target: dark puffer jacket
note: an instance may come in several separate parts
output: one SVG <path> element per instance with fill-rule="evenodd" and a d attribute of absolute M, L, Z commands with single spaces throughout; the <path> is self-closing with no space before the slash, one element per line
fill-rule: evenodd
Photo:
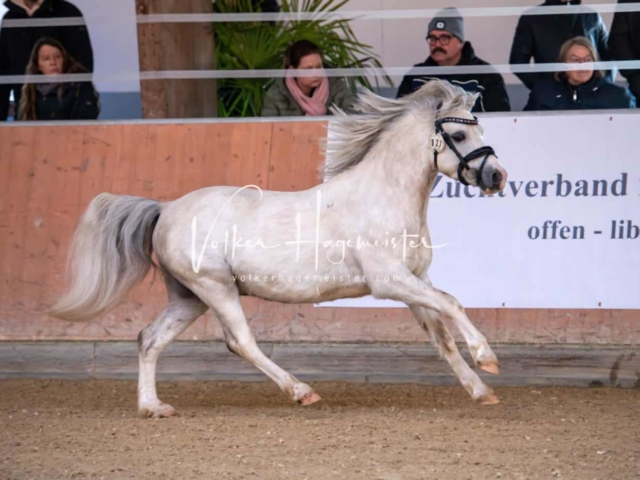
<path fill-rule="evenodd" d="M 92 120 L 98 118 L 100 111 L 98 95 L 91 83 L 87 82 L 66 83 L 61 99 L 58 94 L 58 88 L 51 89 L 48 93 L 44 94 L 36 87 L 36 113 L 38 120 L 46 121 L 67 120 Z"/>
<path fill-rule="evenodd" d="M 608 45 L 608 33 L 602 18 L 597 12 L 585 14 L 569 14 L 525 15 L 521 16 L 518 22 L 510 54 L 509 64 L 529 64 L 531 57 L 537 63 L 557 63 L 561 47 L 565 41 L 577 36 L 583 36 L 589 39 L 595 47 L 602 62 L 611 60 Z M 553 72 L 542 72 L 538 73 L 515 73 L 528 88 L 532 89 L 537 80 L 545 78 L 549 79 L 553 78 Z M 561 0 L 546 0 L 541 6 L 556 6 L 565 5 Z M 615 71 L 606 71 L 606 77 L 613 82 Z M 579 5 L 582 0 L 571 0 L 566 5 Z"/>
<path fill-rule="evenodd" d="M 94 65 L 93 52 L 87 28 L 82 26 L 20 27 L 3 28 L 0 24 L 0 75 L 24 75 L 27 67 L 32 50 L 38 40 L 43 37 L 51 37 L 60 41 L 71 56 L 85 67 L 89 72 L 93 72 Z M 47 19 L 74 17 L 82 17 L 80 10 L 72 4 L 63 0 L 45 0 L 31 18 L 23 8 L 10 1 L 6 1 L 5 5 L 8 10 L 3 18 L 3 22 L 9 20 Z M 19 104 L 22 85 L 0 85 L 0 121 L 7 120 L 10 93 L 13 89 L 16 104 Z"/>
<path fill-rule="evenodd" d="M 537 82 L 530 94 L 528 103 L 525 107 L 524 111 L 551 110 L 577 110 L 600 109 L 623 109 L 636 107 L 636 99 L 628 90 L 613 84 L 605 78 L 598 78 L 594 76 L 589 82 L 579 86 L 572 86 L 564 78 L 558 81 L 545 79 Z"/>
<path fill-rule="evenodd" d="M 413 75 L 410 70 L 403 80 L 397 92 L 397 98 L 407 95 L 419 89 L 426 81 L 438 79 L 447 81 L 473 93 L 481 93 L 472 111 L 479 112 L 510 111 L 510 103 L 503 78 L 499 73 L 474 74 L 443 74 Z M 465 42 L 462 52 L 462 56 L 458 66 L 482 66 L 489 65 L 489 63 L 477 57 L 470 42 Z M 415 67 L 437 67 L 438 65 L 430 56 L 425 62 L 413 66 Z"/>
<path fill-rule="evenodd" d="M 616 12 L 613 19 L 609 41 L 609 47 L 614 60 L 623 61 L 640 60 L 640 12 Z M 636 98 L 640 97 L 640 69 L 632 69 L 630 70 L 621 70 L 621 74 L 629 81 L 629 87 Z M 618 4 L 636 3 L 639 0 L 618 0 Z"/>

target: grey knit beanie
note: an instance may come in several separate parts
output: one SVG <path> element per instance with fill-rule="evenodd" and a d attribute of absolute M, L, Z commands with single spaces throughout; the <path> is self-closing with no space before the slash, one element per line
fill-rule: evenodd
<path fill-rule="evenodd" d="M 464 27 L 464 22 L 462 17 L 458 13 L 458 9 L 450 7 L 440 11 L 439 13 L 445 12 L 457 14 L 457 16 L 436 16 L 429 23 L 427 35 L 429 35 L 432 30 L 441 30 L 446 31 L 457 37 L 461 42 L 465 42 Z"/>

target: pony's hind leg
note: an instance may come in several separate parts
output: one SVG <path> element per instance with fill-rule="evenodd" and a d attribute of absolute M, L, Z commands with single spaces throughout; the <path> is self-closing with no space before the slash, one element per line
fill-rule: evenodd
<path fill-rule="evenodd" d="M 222 324 L 228 349 L 246 360 L 274 381 L 282 391 L 294 401 L 302 405 L 309 405 L 320 400 L 320 396 L 308 385 L 303 383 L 277 365 L 261 351 L 254 338 L 242 309 L 239 293 L 236 286 L 233 282 L 222 282 L 204 278 L 198 286 L 192 286 L 194 292 L 208 304 L 217 315 Z"/>
<path fill-rule="evenodd" d="M 169 296 L 169 303 L 160 315 L 149 325 L 140 332 L 138 338 L 139 362 L 138 397 L 138 412 L 140 416 L 158 418 L 176 415 L 175 409 L 170 405 L 162 402 L 158 399 L 156 389 L 156 366 L 158 358 L 163 349 L 190 326 L 194 321 L 208 310 L 208 306 L 171 276 L 163 272 Z"/>
<path fill-rule="evenodd" d="M 499 403 L 497 396 L 493 393 L 492 389 L 482 382 L 478 376 L 467 364 L 459 352 L 453 338 L 440 318 L 438 313 L 432 310 L 417 306 L 409 306 L 412 312 L 422 327 L 430 334 L 432 342 L 439 352 L 441 356 L 447 360 L 459 381 L 471 396 L 475 400 L 484 405 Z"/>

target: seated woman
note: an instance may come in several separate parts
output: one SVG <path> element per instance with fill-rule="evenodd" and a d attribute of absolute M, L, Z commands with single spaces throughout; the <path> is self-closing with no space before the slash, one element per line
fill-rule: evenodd
<path fill-rule="evenodd" d="M 524 109 L 526 111 L 549 110 L 602 109 L 636 108 L 636 98 L 626 89 L 618 86 L 606 80 L 602 71 L 593 69 L 589 64 L 598 61 L 598 55 L 593 45 L 587 38 L 578 36 L 566 41 L 561 48 L 559 62 L 575 64 L 580 63 L 585 64 L 583 69 L 563 72 L 556 72 L 553 80 L 541 80 L 536 83 L 530 94 L 528 102 Z"/>
<path fill-rule="evenodd" d="M 296 77 L 288 76 L 284 78 L 277 78 L 267 93 L 261 113 L 262 117 L 281 116 L 317 116 L 330 115 L 329 106 L 335 105 L 348 113 L 357 99 L 343 78 L 322 76 L 318 77 Z M 301 40 L 291 45 L 287 50 L 285 58 L 285 68 L 290 70 L 317 69 L 323 68 L 321 51 L 317 45 L 309 41 Z"/>
<path fill-rule="evenodd" d="M 67 120 L 96 119 L 100 113 L 99 96 L 91 82 L 73 82 L 27 84 L 23 86 L 19 109 L 19 119 L 28 121 L 39 120 Z M 71 57 L 61 43 L 51 38 L 42 38 L 37 42 L 32 51 L 26 73 L 30 75 L 50 75 L 80 73 L 88 73 L 86 69 Z"/>

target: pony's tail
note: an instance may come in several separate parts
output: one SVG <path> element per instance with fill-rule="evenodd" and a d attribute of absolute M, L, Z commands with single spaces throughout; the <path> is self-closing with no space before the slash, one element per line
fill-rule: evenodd
<path fill-rule="evenodd" d="M 129 292 L 132 287 L 144 279 L 150 268 L 155 265 L 152 258 L 152 234 L 161 212 L 161 204 L 156 201 L 137 197 L 112 195 L 107 193 L 102 193 L 93 199 L 81 219 L 72 240 L 67 267 L 67 275 L 70 279 L 69 291 L 59 299 L 49 312 L 52 316 L 69 321 L 85 321 L 95 317 L 111 308 Z"/>

